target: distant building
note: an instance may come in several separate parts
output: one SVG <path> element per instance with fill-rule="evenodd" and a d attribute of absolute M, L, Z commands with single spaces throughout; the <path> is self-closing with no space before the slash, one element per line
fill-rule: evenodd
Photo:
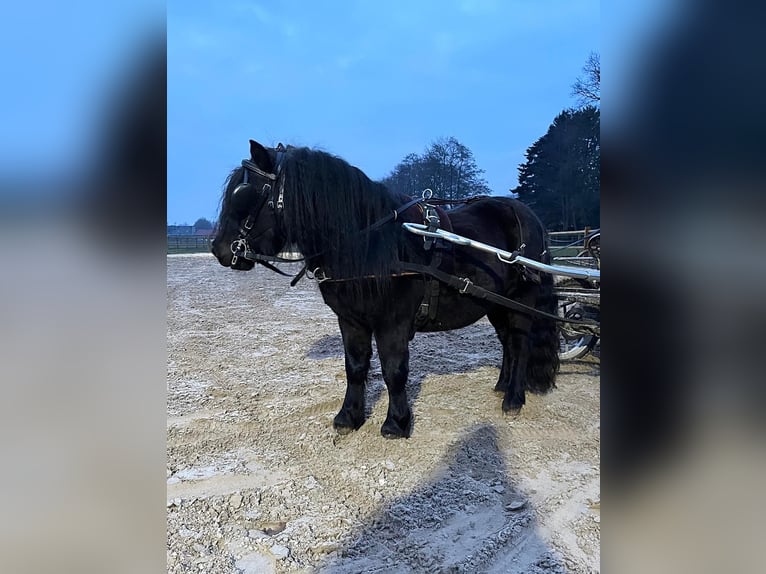
<path fill-rule="evenodd" d="M 195 230 L 194 226 L 188 225 L 167 225 L 167 236 L 190 236 L 195 235 Z"/>
<path fill-rule="evenodd" d="M 215 228 L 209 229 L 198 229 L 192 225 L 167 225 L 167 235 L 175 237 L 184 236 L 209 237 L 215 235 Z"/>

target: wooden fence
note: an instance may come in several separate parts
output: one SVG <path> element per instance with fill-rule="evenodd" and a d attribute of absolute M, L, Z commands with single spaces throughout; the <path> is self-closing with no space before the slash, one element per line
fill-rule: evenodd
<path fill-rule="evenodd" d="M 581 230 L 554 232 L 548 232 L 549 246 L 549 250 L 554 257 L 559 257 L 574 256 L 583 251 L 585 238 L 595 229 L 588 228 Z"/>

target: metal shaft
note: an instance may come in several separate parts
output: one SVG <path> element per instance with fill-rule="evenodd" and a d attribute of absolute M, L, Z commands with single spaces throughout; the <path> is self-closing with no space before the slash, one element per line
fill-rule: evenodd
<path fill-rule="evenodd" d="M 519 263 L 530 268 L 547 273 L 575 278 L 600 280 L 600 270 L 594 269 L 555 265 L 548 265 L 480 242 L 444 230 L 428 231 L 425 225 L 413 223 L 402 223 L 403 227 L 414 234 L 442 239 L 458 245 L 470 247 L 496 255 L 503 263 L 514 264 Z"/>

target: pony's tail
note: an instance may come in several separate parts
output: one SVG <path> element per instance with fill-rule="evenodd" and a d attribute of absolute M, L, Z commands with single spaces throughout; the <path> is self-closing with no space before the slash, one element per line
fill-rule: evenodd
<path fill-rule="evenodd" d="M 555 380 L 559 367 L 559 344 L 558 324 L 554 320 L 536 317 L 531 329 L 529 337 L 529 353 L 527 367 L 526 385 L 528 391 L 539 394 L 544 394 L 555 388 Z M 557 314 L 558 299 L 554 291 L 554 284 L 553 275 L 546 273 L 540 273 L 541 278 L 536 305 L 537 309 L 553 315 Z M 542 259 L 545 264 L 550 263 L 550 257 L 547 252 Z"/>

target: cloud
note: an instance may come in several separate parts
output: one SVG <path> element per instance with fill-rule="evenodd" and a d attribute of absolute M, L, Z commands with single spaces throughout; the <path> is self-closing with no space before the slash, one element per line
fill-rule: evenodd
<path fill-rule="evenodd" d="M 495 12 L 497 7 L 497 0 L 462 0 L 459 4 L 459 9 L 463 12 L 469 14 L 487 14 Z"/>
<path fill-rule="evenodd" d="M 235 6 L 237 10 L 253 14 L 259 23 L 271 29 L 275 29 L 285 37 L 289 39 L 298 36 L 299 28 L 295 23 L 279 17 L 257 2 L 240 3 Z"/>
<path fill-rule="evenodd" d="M 337 57 L 335 61 L 337 67 L 342 70 L 345 70 L 358 63 L 364 59 L 364 54 L 343 54 Z"/>
<path fill-rule="evenodd" d="M 291 38 L 297 36 L 298 32 L 298 26 L 290 22 L 286 22 L 281 25 L 281 30 L 284 36 Z"/>
<path fill-rule="evenodd" d="M 191 62 L 184 62 L 179 65 L 179 69 L 182 75 L 191 78 L 199 78 L 203 76 L 202 71 L 200 67 L 196 64 Z"/>
<path fill-rule="evenodd" d="M 266 25 L 270 25 L 274 22 L 274 18 L 270 12 L 258 3 L 254 2 L 248 2 L 240 5 L 239 8 L 252 13 L 262 23 Z"/>
<path fill-rule="evenodd" d="M 187 42 L 194 47 L 204 49 L 214 47 L 218 45 L 218 38 L 213 33 L 204 31 L 194 28 L 189 28 L 185 34 Z"/>
<path fill-rule="evenodd" d="M 261 76 L 267 68 L 263 64 L 251 62 L 247 62 L 242 69 L 243 74 L 251 76 Z"/>
<path fill-rule="evenodd" d="M 458 42 L 456 37 L 452 34 L 445 32 L 437 32 L 432 37 L 432 46 L 437 54 L 444 56 L 449 56 L 459 48 L 462 42 Z"/>

